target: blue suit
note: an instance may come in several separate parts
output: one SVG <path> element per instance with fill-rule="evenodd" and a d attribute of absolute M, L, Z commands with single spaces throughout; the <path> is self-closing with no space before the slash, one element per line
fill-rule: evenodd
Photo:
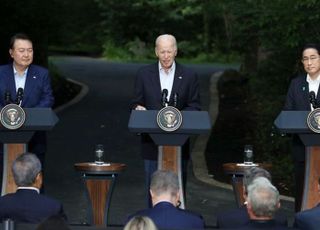
<path fill-rule="evenodd" d="M 24 91 L 23 99 L 21 106 L 26 108 L 43 107 L 52 107 L 54 102 L 54 98 L 52 92 L 48 70 L 42 67 L 35 65 L 30 65 L 28 69 Z M 11 95 L 12 101 L 16 101 L 16 92 L 17 90 L 15 84 L 13 68 L 13 64 L 8 64 L 6 65 L 0 66 L 0 107 L 5 106 L 4 96 L 6 91 L 9 91 Z"/>
<path fill-rule="evenodd" d="M 30 65 L 28 69 L 26 79 L 23 96 L 21 107 L 29 108 L 40 107 L 52 107 L 54 103 L 54 98 L 52 92 L 48 70 L 42 67 L 35 65 Z M 5 65 L 0 66 L 0 108 L 5 106 L 6 104 L 4 96 L 6 92 L 10 92 L 12 102 L 16 102 L 16 91 L 17 91 L 14 78 L 13 63 Z M 40 160 L 44 167 L 44 157 L 46 150 L 46 133 L 43 131 L 37 131 L 30 140 L 28 144 L 28 151 L 36 154 Z M 2 165 L 2 154 L 0 160 L 0 168 Z M 2 153 L 2 147 L 0 142 L 1 151 Z"/>
<path fill-rule="evenodd" d="M 67 217 L 64 213 L 63 208 L 61 203 L 53 199 L 38 193 L 34 190 L 26 189 L 20 189 L 15 193 L 7 194 L 7 195 L 0 197 L 0 221 L 10 218 L 11 219 L 18 222 L 29 223 L 39 223 L 49 217 L 53 215 L 60 215 L 65 218 Z"/>
<path fill-rule="evenodd" d="M 317 205 L 317 206 L 311 209 L 296 213 L 295 218 L 294 226 L 300 229 L 309 230 L 316 230 L 320 228 L 320 204 Z"/>
<path fill-rule="evenodd" d="M 201 216 L 191 212 L 177 208 L 168 202 L 160 202 L 152 208 L 139 211 L 129 217 L 127 221 L 128 221 L 135 216 L 146 216 L 152 219 L 156 225 L 160 229 L 204 229 L 204 222 Z"/>

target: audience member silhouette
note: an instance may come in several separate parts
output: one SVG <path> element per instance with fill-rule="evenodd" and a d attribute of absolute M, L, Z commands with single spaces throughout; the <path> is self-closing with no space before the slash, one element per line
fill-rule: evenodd
<path fill-rule="evenodd" d="M 274 220 L 274 216 L 276 212 L 280 207 L 280 203 L 279 194 L 278 190 L 273 186 L 267 178 L 263 177 L 258 177 L 248 186 L 247 203 L 246 208 L 247 206 L 247 211 L 250 218 L 250 222 L 238 229 L 272 229 L 277 230 L 288 229 L 288 227 L 279 224 Z"/>
<path fill-rule="evenodd" d="M 237 228 L 245 225 L 249 223 L 250 219 L 247 211 L 246 202 L 240 207 L 220 213 L 218 213 L 217 218 L 217 227 L 220 228 L 226 229 L 231 228 Z M 244 198 L 246 201 L 248 192 L 248 187 L 253 181 L 255 179 L 259 177 L 263 177 L 269 179 L 267 180 L 271 181 L 271 177 L 270 173 L 266 170 L 262 168 L 258 167 L 252 167 L 246 170 L 245 169 L 243 180 L 243 190 Z M 275 216 L 275 221 L 279 224 L 284 225 L 282 226 L 287 226 L 287 219 L 283 216 L 277 213 Z"/>
<path fill-rule="evenodd" d="M 53 215 L 60 215 L 64 218 L 66 218 L 61 203 L 53 199 L 39 193 L 42 183 L 41 163 L 35 154 L 29 153 L 23 153 L 13 162 L 12 169 L 14 180 L 18 188 L 16 192 L 4 195 L 5 196 L 0 197 L 0 220 L 10 219 L 16 222 L 31 223 L 38 223 Z"/>
<path fill-rule="evenodd" d="M 159 229 L 204 229 L 204 222 L 201 216 L 197 214 L 178 208 L 179 203 L 179 185 L 178 176 L 174 173 L 170 171 L 159 170 L 154 173 L 153 174 L 151 179 L 150 190 L 152 202 L 153 207 L 152 208 L 139 211 L 129 217 L 128 220 L 135 216 L 146 216 L 152 219 L 153 221 Z"/>

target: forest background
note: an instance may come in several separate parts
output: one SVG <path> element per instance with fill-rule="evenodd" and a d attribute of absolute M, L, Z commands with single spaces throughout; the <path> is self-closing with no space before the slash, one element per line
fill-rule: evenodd
<path fill-rule="evenodd" d="M 228 161 L 241 161 L 243 145 L 249 143 L 254 145 L 255 161 L 273 163 L 273 177 L 283 193 L 290 194 L 292 177 L 292 165 L 290 155 L 290 138 L 278 133 L 273 126 L 274 120 L 282 108 L 289 82 L 293 76 L 303 72 L 300 57 L 300 48 L 304 43 L 319 42 L 320 36 L 319 18 L 320 2 L 316 0 L 164 0 L 83 0 L 79 1 L 65 0 L 36 0 L 30 1 L 14 0 L 3 0 L 0 9 L 1 20 L 0 41 L 0 64 L 8 63 L 8 42 L 10 37 L 17 32 L 25 32 L 33 38 L 35 50 L 35 63 L 50 67 L 57 104 L 72 96 L 77 90 L 60 75 L 50 63 L 50 56 L 56 54 L 72 54 L 102 57 L 112 61 L 133 62 L 147 62 L 154 59 L 154 38 L 161 33 L 173 33 L 178 40 L 179 50 L 178 60 L 185 63 L 198 63 L 233 64 L 241 67 L 236 70 L 226 71 L 219 82 L 220 101 L 218 118 L 213 128 L 206 155 L 208 162 L 216 162 L 208 166 L 209 172 L 219 179 L 224 180 L 221 170 L 221 164 Z"/>

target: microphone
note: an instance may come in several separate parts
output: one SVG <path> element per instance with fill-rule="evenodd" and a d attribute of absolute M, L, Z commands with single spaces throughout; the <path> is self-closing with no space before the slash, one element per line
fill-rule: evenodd
<path fill-rule="evenodd" d="M 23 98 L 23 88 L 18 88 L 16 99 L 16 104 L 20 106 Z"/>
<path fill-rule="evenodd" d="M 11 95 L 10 91 L 7 90 L 6 92 L 5 90 L 4 99 L 6 105 L 12 103 L 11 96 Z"/>
<path fill-rule="evenodd" d="M 176 107 L 177 107 L 178 101 L 178 95 L 179 94 L 175 93 L 173 99 L 173 106 Z"/>
<path fill-rule="evenodd" d="M 168 105 L 167 96 L 168 94 L 168 90 L 167 89 L 163 89 L 162 94 L 162 103 L 163 107 L 166 107 Z"/>
<path fill-rule="evenodd" d="M 318 107 L 317 105 L 315 93 L 316 92 L 312 91 L 310 92 L 309 93 L 309 101 L 311 104 L 314 110 L 315 109 Z"/>

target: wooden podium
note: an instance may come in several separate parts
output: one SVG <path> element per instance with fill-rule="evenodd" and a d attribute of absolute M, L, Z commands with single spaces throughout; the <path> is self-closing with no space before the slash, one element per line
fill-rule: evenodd
<path fill-rule="evenodd" d="M 182 115 L 182 125 L 178 130 L 171 132 L 164 131 L 157 126 L 157 117 L 158 111 L 154 110 L 148 110 L 144 111 L 132 110 L 128 126 L 130 131 L 136 133 L 148 133 L 156 145 L 158 145 L 158 169 L 170 170 L 176 172 L 179 178 L 180 198 L 181 204 L 180 208 L 185 208 L 185 201 L 183 189 L 182 177 L 181 154 L 181 147 L 188 139 L 190 135 L 208 133 L 211 128 L 210 118 L 208 112 L 204 111 L 181 111 Z"/>
<path fill-rule="evenodd" d="M 89 222 L 91 225 L 107 227 L 108 225 L 108 215 L 111 198 L 113 190 L 117 176 L 125 170 L 126 165 L 121 163 L 113 163 L 98 165 L 92 162 L 85 162 L 83 163 L 76 163 L 74 166 L 76 170 L 82 173 L 82 178 L 86 189 L 86 193 L 88 204 L 88 210 L 87 210 Z"/>
<path fill-rule="evenodd" d="M 280 131 L 284 133 L 288 133 L 297 134 L 300 138 L 304 144 L 306 148 L 305 155 L 305 174 L 303 195 L 301 211 L 315 207 L 319 202 L 319 197 L 318 180 L 320 176 L 320 134 L 315 133 L 308 129 L 306 120 L 310 111 L 282 111 L 275 120 L 274 124 Z"/>
<path fill-rule="evenodd" d="M 24 108 L 26 119 L 24 125 L 20 128 L 16 130 L 10 130 L 0 125 L 0 142 L 3 143 L 3 167 L 2 190 L 1 195 L 14 192 L 16 191 L 16 186 L 13 177 L 11 167 L 14 160 L 22 153 L 27 151 L 27 144 L 33 135 L 35 131 L 46 131 L 52 129 L 57 122 L 58 122 L 58 118 L 51 108 Z"/>

